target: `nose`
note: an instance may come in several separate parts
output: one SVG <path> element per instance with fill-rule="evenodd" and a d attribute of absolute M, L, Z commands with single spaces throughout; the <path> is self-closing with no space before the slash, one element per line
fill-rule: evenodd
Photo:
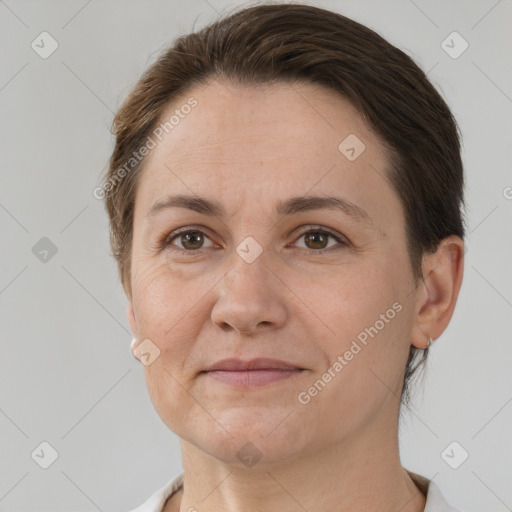
<path fill-rule="evenodd" d="M 286 287 L 273 271 L 265 264 L 261 254 L 254 262 L 248 263 L 236 255 L 238 259 L 233 267 L 226 274 L 220 284 L 218 299 L 213 308 L 211 316 L 212 322 L 226 332 L 231 330 L 241 334 L 251 334 L 261 328 L 274 329 L 281 327 L 286 320 L 287 313 L 283 291 Z"/>

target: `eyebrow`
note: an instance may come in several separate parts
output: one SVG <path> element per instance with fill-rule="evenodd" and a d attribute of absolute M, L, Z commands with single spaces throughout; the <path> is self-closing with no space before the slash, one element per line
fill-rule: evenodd
<path fill-rule="evenodd" d="M 341 211 L 355 220 L 362 223 L 373 225 L 373 221 L 367 212 L 358 206 L 344 198 L 332 196 L 320 196 L 311 195 L 305 196 L 292 197 L 286 200 L 279 202 L 276 207 L 276 212 L 279 217 L 291 216 L 298 213 L 325 209 Z M 226 217 L 227 213 L 224 207 L 218 201 L 196 196 L 180 194 L 169 196 L 150 207 L 146 215 L 147 217 L 153 216 L 161 211 L 176 207 L 189 209 L 204 215 L 215 216 L 222 218 Z"/>

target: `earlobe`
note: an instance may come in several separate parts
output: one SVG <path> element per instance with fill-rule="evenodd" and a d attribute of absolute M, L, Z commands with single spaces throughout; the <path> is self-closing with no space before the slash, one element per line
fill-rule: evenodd
<path fill-rule="evenodd" d="M 137 325 L 133 307 L 131 302 L 128 302 L 127 312 L 127 316 L 130 327 L 132 332 L 136 338 L 138 334 L 137 329 Z"/>
<path fill-rule="evenodd" d="M 137 340 L 136 338 L 133 338 L 131 344 L 130 350 L 132 355 L 136 360 L 140 361 L 136 348 L 138 347 Z"/>
<path fill-rule="evenodd" d="M 135 359 L 140 361 L 137 355 L 136 349 L 138 345 L 137 340 L 137 326 L 134 311 L 131 303 L 129 301 L 127 311 L 127 316 L 132 332 L 134 336 L 131 343 L 130 350 L 132 355 Z"/>
<path fill-rule="evenodd" d="M 458 237 L 453 235 L 442 240 L 436 252 L 425 255 L 423 260 L 424 278 L 420 283 L 416 292 L 416 314 L 411 336 L 411 344 L 417 348 L 424 349 L 428 347 L 429 338 L 435 339 L 439 337 L 449 324 L 453 314 L 462 282 L 464 259 L 464 242 Z"/>

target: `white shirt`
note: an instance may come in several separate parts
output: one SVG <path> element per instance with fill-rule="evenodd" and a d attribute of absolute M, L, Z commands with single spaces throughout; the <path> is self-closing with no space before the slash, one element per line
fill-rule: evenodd
<path fill-rule="evenodd" d="M 434 482 L 428 480 L 422 476 L 408 471 L 411 478 L 426 495 L 426 504 L 423 512 L 461 512 L 454 508 L 447 503 L 440 491 Z M 182 486 L 184 473 L 180 473 L 179 475 L 172 479 L 161 488 L 142 504 L 138 507 L 128 512 L 162 512 L 167 499 L 175 493 Z"/>

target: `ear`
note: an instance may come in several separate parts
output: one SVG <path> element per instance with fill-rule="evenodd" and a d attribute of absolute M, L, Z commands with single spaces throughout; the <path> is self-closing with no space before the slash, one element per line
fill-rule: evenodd
<path fill-rule="evenodd" d="M 134 340 L 132 342 L 131 347 L 131 351 L 134 358 L 140 360 L 136 351 L 137 346 L 139 345 L 140 341 L 137 343 L 138 332 L 136 320 L 132 304 L 129 300 L 127 311 L 127 316 L 129 323 L 131 329 L 134 336 Z"/>
<path fill-rule="evenodd" d="M 127 315 L 128 321 L 132 332 L 135 338 L 138 334 L 137 324 L 132 304 L 130 301 L 128 302 Z"/>
<path fill-rule="evenodd" d="M 411 336 L 411 345 L 424 350 L 428 345 L 428 338 L 437 339 L 446 328 L 451 320 L 463 279 L 464 255 L 464 243 L 460 237 L 453 235 L 442 240 L 435 253 L 424 255 L 423 260 L 423 277 L 415 291 L 416 299 L 415 314 Z"/>

